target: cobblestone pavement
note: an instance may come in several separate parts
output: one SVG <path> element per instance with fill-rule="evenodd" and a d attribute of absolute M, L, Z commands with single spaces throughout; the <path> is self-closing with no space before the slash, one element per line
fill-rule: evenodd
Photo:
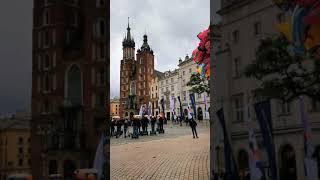
<path fill-rule="evenodd" d="M 169 180 L 209 180 L 209 127 L 200 124 L 198 129 L 199 131 L 199 139 L 193 139 L 190 127 L 185 127 L 167 125 L 166 130 L 166 134 L 146 137 L 145 136 L 138 139 L 113 139 L 111 141 L 111 180 L 158 180 L 162 179 Z M 125 143 L 119 143 L 121 140 L 127 141 Z"/>

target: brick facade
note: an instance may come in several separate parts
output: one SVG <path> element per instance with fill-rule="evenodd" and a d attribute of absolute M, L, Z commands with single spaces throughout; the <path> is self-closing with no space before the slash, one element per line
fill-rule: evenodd
<path fill-rule="evenodd" d="M 109 21 L 107 12 L 109 12 L 109 1 L 94 1 L 80 0 L 66 1 L 34 0 L 33 50 L 32 99 L 31 143 L 32 151 L 32 173 L 34 179 L 47 179 L 47 175 L 58 173 L 66 177 L 71 176 L 72 170 L 79 168 L 91 168 L 102 125 L 105 121 L 106 105 L 109 95 L 108 87 L 109 67 L 108 57 L 109 51 Z"/>

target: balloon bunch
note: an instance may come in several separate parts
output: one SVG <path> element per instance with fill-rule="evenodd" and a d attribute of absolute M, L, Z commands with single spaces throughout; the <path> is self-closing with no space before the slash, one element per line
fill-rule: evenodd
<path fill-rule="evenodd" d="M 277 25 L 276 29 L 277 28 L 293 46 L 293 52 L 298 56 L 303 56 L 309 53 L 315 53 L 319 52 L 318 49 L 320 45 L 320 0 L 274 0 L 275 3 L 282 11 L 287 12 L 291 15 L 291 21 L 285 22 Z"/>
<path fill-rule="evenodd" d="M 197 48 L 192 52 L 193 59 L 197 64 L 197 66 L 196 73 L 200 74 L 202 78 L 204 78 L 209 79 L 210 75 L 210 51 L 211 47 L 210 38 L 210 30 L 209 28 L 205 30 L 197 35 L 197 36 L 200 40 L 200 42 Z"/>

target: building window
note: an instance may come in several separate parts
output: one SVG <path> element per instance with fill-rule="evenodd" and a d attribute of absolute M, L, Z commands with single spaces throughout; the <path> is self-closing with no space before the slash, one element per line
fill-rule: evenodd
<path fill-rule="evenodd" d="M 320 111 L 320 102 L 313 99 L 310 99 L 311 103 L 311 111 L 316 112 Z"/>
<path fill-rule="evenodd" d="M 232 32 L 233 42 L 236 43 L 239 41 L 239 30 L 235 30 Z"/>
<path fill-rule="evenodd" d="M 47 10 L 44 11 L 43 20 L 43 25 L 48 25 L 49 23 L 49 19 L 50 19 L 49 15 L 49 11 Z"/>
<path fill-rule="evenodd" d="M 254 25 L 254 35 L 258 35 L 261 34 L 261 22 L 255 22 Z"/>
<path fill-rule="evenodd" d="M 18 145 L 19 143 L 20 145 L 23 144 L 23 138 L 21 137 L 19 137 L 18 141 Z"/>
<path fill-rule="evenodd" d="M 21 166 L 23 166 L 23 159 L 19 159 L 18 165 Z"/>
<path fill-rule="evenodd" d="M 158 98 L 158 94 L 156 92 L 156 98 Z"/>
<path fill-rule="evenodd" d="M 185 86 L 185 80 L 183 78 L 183 86 Z"/>
<path fill-rule="evenodd" d="M 236 95 L 238 96 L 234 96 L 234 98 L 233 102 L 234 108 L 233 107 L 234 111 L 234 122 L 243 122 L 244 118 L 243 115 L 244 117 L 243 102 L 243 95 Z"/>
<path fill-rule="evenodd" d="M 157 91 L 157 87 L 156 85 L 156 89 Z"/>
<path fill-rule="evenodd" d="M 240 75 L 240 58 L 238 57 L 234 59 L 233 66 L 233 77 L 236 78 L 240 77 L 241 73 Z"/>
<path fill-rule="evenodd" d="M 171 91 L 174 91 L 174 86 L 172 85 L 171 87 Z"/>
<path fill-rule="evenodd" d="M 281 101 L 279 103 L 280 109 L 279 107 L 280 112 L 278 113 L 283 114 L 289 114 L 291 112 L 290 107 L 290 103 Z"/>
<path fill-rule="evenodd" d="M 44 57 L 44 61 L 43 66 L 44 64 L 44 70 L 48 70 L 50 65 L 50 59 L 48 54 L 47 53 Z"/>
<path fill-rule="evenodd" d="M 284 23 L 285 21 L 285 14 L 283 13 L 279 13 L 277 16 L 277 22 L 280 23 Z"/>
<path fill-rule="evenodd" d="M 201 94 L 198 93 L 198 99 L 202 98 L 201 97 Z"/>
<path fill-rule="evenodd" d="M 185 71 L 183 71 L 183 75 L 185 75 Z"/>
<path fill-rule="evenodd" d="M 166 91 L 168 92 L 169 91 L 169 87 L 166 87 Z"/>
<path fill-rule="evenodd" d="M 189 70 L 189 73 L 193 72 L 192 71 L 191 67 Z"/>
<path fill-rule="evenodd" d="M 183 91 L 183 100 L 186 101 L 186 91 Z"/>
<path fill-rule="evenodd" d="M 44 44 L 46 47 L 49 46 L 49 32 L 47 29 L 44 34 Z"/>
<path fill-rule="evenodd" d="M 49 85 L 50 87 L 49 82 L 49 75 L 47 74 L 45 74 L 44 79 L 44 90 L 45 92 L 49 92 Z"/>
<path fill-rule="evenodd" d="M 19 148 L 19 154 L 23 154 L 23 148 Z"/>
<path fill-rule="evenodd" d="M 173 78 L 171 78 L 171 83 L 173 83 Z"/>

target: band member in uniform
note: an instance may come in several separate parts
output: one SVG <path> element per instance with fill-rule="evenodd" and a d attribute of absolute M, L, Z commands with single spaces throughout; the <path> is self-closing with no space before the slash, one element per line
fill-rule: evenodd
<path fill-rule="evenodd" d="M 111 137 L 114 136 L 115 128 L 115 121 L 113 118 L 111 121 Z"/>
<path fill-rule="evenodd" d="M 150 134 L 156 134 L 155 129 L 156 118 L 157 117 L 153 116 L 151 118 L 151 129 Z"/>
<path fill-rule="evenodd" d="M 121 130 L 122 124 L 120 119 L 117 119 L 116 122 L 117 130 L 116 134 L 116 138 L 119 138 L 117 137 L 121 136 Z"/>

